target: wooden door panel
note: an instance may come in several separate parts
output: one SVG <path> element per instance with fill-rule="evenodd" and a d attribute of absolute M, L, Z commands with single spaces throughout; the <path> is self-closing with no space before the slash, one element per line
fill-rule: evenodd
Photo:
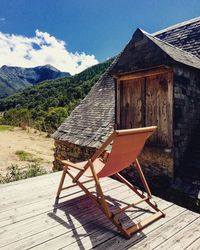
<path fill-rule="evenodd" d="M 164 74 L 157 75 L 153 76 L 150 76 L 146 78 L 146 109 L 145 120 L 146 126 L 150 126 L 154 125 L 158 127 L 156 132 L 151 138 L 149 142 L 149 143 L 157 145 L 168 145 L 169 131 L 169 121 L 168 116 L 169 112 L 168 97 L 168 74 L 166 73 Z"/>
<path fill-rule="evenodd" d="M 139 78 L 141 79 L 138 79 L 123 81 L 121 85 L 120 92 L 120 128 L 122 129 L 127 128 L 134 128 L 141 127 L 143 123 L 144 118 L 142 110 L 143 108 L 142 102 L 143 104 L 144 82 L 144 78 Z"/>

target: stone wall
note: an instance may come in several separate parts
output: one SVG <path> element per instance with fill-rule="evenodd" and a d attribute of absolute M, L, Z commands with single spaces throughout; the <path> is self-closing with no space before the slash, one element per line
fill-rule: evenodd
<path fill-rule="evenodd" d="M 155 147 L 150 147 L 146 146 L 143 150 L 141 154 L 138 159 L 140 163 L 145 176 L 150 186 L 161 186 L 165 187 L 169 185 L 173 179 L 173 154 L 172 150 Z M 139 177 L 136 171 L 133 167 L 130 167 L 122 171 L 122 174 L 133 183 L 141 188 L 140 183 Z"/>
<path fill-rule="evenodd" d="M 200 71 L 198 70 L 190 69 L 189 67 L 179 66 L 178 65 L 173 67 L 174 73 L 174 109 L 173 114 L 174 148 L 175 171 L 178 170 L 183 161 L 185 157 L 185 153 L 189 148 L 190 143 L 194 133 L 200 121 Z"/>
<path fill-rule="evenodd" d="M 64 141 L 55 140 L 54 163 L 53 161 L 53 170 L 61 170 L 62 168 L 62 166 L 60 165 L 58 160 L 56 160 L 57 156 L 59 159 L 68 159 L 73 162 L 78 162 L 83 161 L 88 159 L 93 155 L 96 150 L 94 148 L 86 147 L 82 147 L 78 145 Z"/>

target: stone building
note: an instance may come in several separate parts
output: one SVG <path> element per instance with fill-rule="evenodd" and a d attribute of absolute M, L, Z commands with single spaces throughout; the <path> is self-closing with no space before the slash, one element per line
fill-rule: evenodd
<path fill-rule="evenodd" d="M 140 29 L 136 30 L 131 40 L 120 54 L 114 61 L 110 67 L 93 87 L 87 96 L 58 129 L 53 136 L 55 140 L 55 156 L 77 161 L 88 158 L 105 140 L 114 128 L 130 128 L 146 126 L 157 125 L 158 129 L 154 136 L 149 140 L 140 159 L 144 170 L 149 178 L 169 181 L 173 182 L 177 176 L 192 182 L 200 182 L 200 158 L 197 153 L 200 152 L 200 132 L 197 131 L 200 126 L 200 18 L 196 18 L 152 34 L 147 33 Z M 54 164 L 58 167 L 58 163 L 55 159 Z"/>

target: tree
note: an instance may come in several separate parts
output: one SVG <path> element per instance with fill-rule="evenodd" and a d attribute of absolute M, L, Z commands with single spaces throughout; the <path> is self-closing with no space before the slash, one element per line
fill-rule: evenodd
<path fill-rule="evenodd" d="M 4 112 L 2 120 L 4 124 L 16 126 L 21 126 L 19 127 L 25 128 L 26 126 L 30 126 L 31 122 L 31 113 L 27 108 L 23 108 L 17 109 L 19 108 L 14 108 L 9 110 L 5 112 Z"/>
<path fill-rule="evenodd" d="M 56 130 L 67 117 L 68 115 L 68 109 L 65 107 L 51 107 L 50 109 L 49 107 L 48 113 L 44 120 L 45 126 L 48 132 L 51 133 Z"/>

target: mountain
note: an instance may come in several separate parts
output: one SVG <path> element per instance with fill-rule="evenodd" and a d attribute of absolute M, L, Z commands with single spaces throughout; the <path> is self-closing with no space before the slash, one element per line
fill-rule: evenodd
<path fill-rule="evenodd" d="M 35 85 L 40 82 L 49 79 L 54 79 L 62 77 L 70 76 L 70 74 L 65 72 L 62 72 L 50 65 L 40 66 L 32 68 L 12 67 L 4 65 L 0 69 L 0 98 L 3 98 L 10 95 L 20 91 L 26 88 L 27 87 Z"/>
<path fill-rule="evenodd" d="M 87 69 L 76 75 L 53 80 L 47 80 L 25 89 L 20 92 L 2 99 L 0 99 L 0 112 L 4 112 L 3 117 L 0 121 L 0 123 L 11 125 L 20 125 L 21 123 L 25 123 L 30 126 L 36 127 L 36 128 L 48 131 L 55 130 L 88 93 L 91 88 L 94 84 L 110 65 L 114 59 L 112 58 L 103 63 L 98 64 Z"/>

